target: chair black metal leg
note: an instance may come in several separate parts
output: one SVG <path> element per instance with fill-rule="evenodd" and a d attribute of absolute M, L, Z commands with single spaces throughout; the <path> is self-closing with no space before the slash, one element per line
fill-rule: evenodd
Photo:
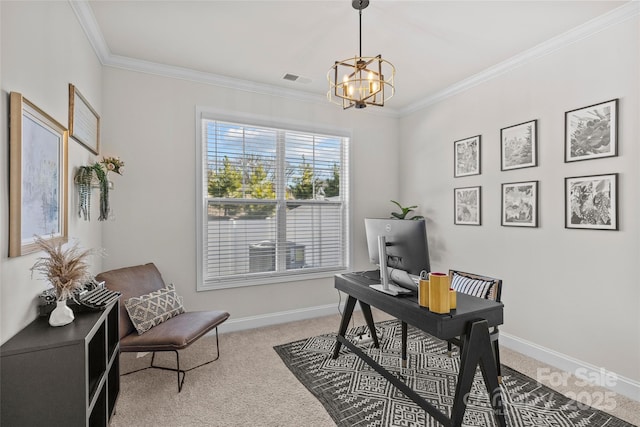
<path fill-rule="evenodd" d="M 451 342 L 447 342 L 447 351 L 448 357 L 452 357 L 452 344 Z"/>
<path fill-rule="evenodd" d="M 180 368 L 179 352 L 176 350 L 166 350 L 175 352 L 176 356 L 176 368 L 174 368 L 159 366 L 154 365 L 155 356 L 156 352 L 153 352 L 150 366 L 122 374 L 121 375 L 123 376 L 151 368 L 172 371 L 177 373 L 178 386 L 178 392 L 182 392 L 181 391 L 186 375 L 185 373 L 200 367 L 211 363 L 219 359 L 220 355 L 219 344 L 218 329 L 216 326 L 215 330 L 216 342 L 216 356 L 214 359 L 210 360 L 188 369 L 184 370 Z M 180 378 L 180 374 L 182 374 L 182 378 Z"/>

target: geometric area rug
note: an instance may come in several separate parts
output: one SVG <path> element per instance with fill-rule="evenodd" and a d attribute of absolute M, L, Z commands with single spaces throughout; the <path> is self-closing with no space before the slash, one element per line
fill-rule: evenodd
<path fill-rule="evenodd" d="M 388 427 L 441 426 L 438 422 L 343 345 L 338 359 L 332 360 L 331 355 L 336 342 L 336 334 L 325 334 L 290 343 L 276 346 L 275 350 L 292 373 L 323 405 L 338 427 Z M 446 343 L 409 326 L 407 346 L 408 367 L 403 369 L 400 364 L 401 342 L 401 328 L 398 320 L 375 323 L 379 336 L 383 335 L 378 350 L 370 343 L 359 346 L 364 352 L 445 414 L 450 417 L 460 360 L 458 354 L 448 357 Z M 568 398 L 515 370 L 503 365 L 502 397 L 508 426 L 541 427 L 633 427 L 632 424 Z M 471 390 L 463 422 L 465 427 L 487 427 L 496 425 L 482 376 L 478 367 Z M 346 337 L 350 340 L 367 326 L 362 326 L 349 330 Z"/>

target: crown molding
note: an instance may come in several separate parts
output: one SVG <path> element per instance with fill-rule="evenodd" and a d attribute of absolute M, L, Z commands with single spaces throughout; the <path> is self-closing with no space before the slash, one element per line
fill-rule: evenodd
<path fill-rule="evenodd" d="M 111 54 L 91 8 L 87 0 L 69 0 L 69 4 L 76 15 L 79 22 L 99 60 L 105 66 Z"/>
<path fill-rule="evenodd" d="M 101 63 L 106 66 L 201 83 L 259 94 L 274 96 L 319 104 L 328 103 L 324 96 L 308 92 L 198 71 L 190 69 L 151 62 L 112 54 L 108 47 L 90 6 L 88 0 L 68 0 L 81 26 Z M 518 54 L 509 59 L 497 64 L 441 90 L 426 98 L 401 109 L 386 108 L 382 109 L 367 109 L 368 114 L 399 118 L 438 103 L 448 98 L 465 91 L 569 45 L 634 17 L 640 14 L 640 0 L 631 0 L 623 5 L 566 32 Z"/>
<path fill-rule="evenodd" d="M 420 101 L 399 110 L 401 117 L 438 103 L 446 99 L 499 76 L 567 46 L 634 17 L 640 13 L 640 1 L 632 0 L 625 4 L 553 38 L 541 43 L 506 60 L 458 82 Z"/>

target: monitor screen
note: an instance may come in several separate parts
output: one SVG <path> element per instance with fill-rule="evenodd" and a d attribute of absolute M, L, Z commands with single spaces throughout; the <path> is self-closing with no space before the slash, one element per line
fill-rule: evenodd
<path fill-rule="evenodd" d="M 422 271 L 430 272 L 430 268 L 425 220 L 409 220 L 365 218 L 365 222 L 369 259 L 372 264 L 380 265 L 378 243 L 378 236 L 384 236 L 386 241 L 386 249 L 387 261 L 381 264 L 389 267 L 390 272 L 395 269 L 401 270 L 415 276 L 419 276 Z M 393 281 L 393 273 L 389 276 Z"/>

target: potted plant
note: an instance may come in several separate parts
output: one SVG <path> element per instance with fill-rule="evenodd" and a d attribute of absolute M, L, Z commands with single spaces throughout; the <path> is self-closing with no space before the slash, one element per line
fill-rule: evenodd
<path fill-rule="evenodd" d="M 98 220 L 102 221 L 107 219 L 110 211 L 109 200 L 109 192 L 113 187 L 108 174 L 112 172 L 122 175 L 124 171 L 124 162 L 117 157 L 105 157 L 101 162 L 97 162 L 92 165 L 79 167 L 75 177 L 75 181 L 78 186 L 79 196 L 79 216 L 84 218 L 84 220 L 90 220 L 91 197 L 92 187 L 97 186 L 100 191 L 100 215 Z"/>
<path fill-rule="evenodd" d="M 60 239 L 50 239 L 46 240 L 39 236 L 35 236 L 35 242 L 41 250 L 45 252 L 47 256 L 39 257 L 31 268 L 32 274 L 37 271 L 48 281 L 52 284 L 56 291 L 57 305 L 49 319 L 50 326 L 63 326 L 74 321 L 73 311 L 66 305 L 66 300 L 72 296 L 74 291 L 82 287 L 91 277 L 87 258 L 92 254 L 93 250 L 81 250 L 77 241 L 67 248 L 63 248 L 64 242 Z"/>
<path fill-rule="evenodd" d="M 424 219 L 424 216 L 417 215 L 407 218 L 408 214 L 418 207 L 417 205 L 407 207 L 403 207 L 399 202 L 392 200 L 390 201 L 398 206 L 402 210 L 399 212 L 391 212 L 392 218 L 401 219 L 406 219 L 417 220 Z"/>

